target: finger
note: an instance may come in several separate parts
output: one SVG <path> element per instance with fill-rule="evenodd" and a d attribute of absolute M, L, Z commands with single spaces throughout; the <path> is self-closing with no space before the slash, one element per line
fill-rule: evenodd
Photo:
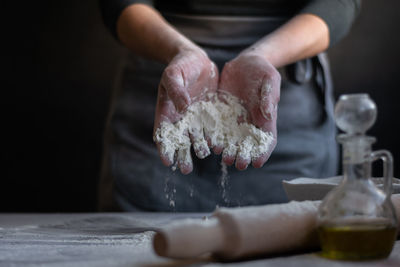
<path fill-rule="evenodd" d="M 193 148 L 197 157 L 201 159 L 203 159 L 209 155 L 211 153 L 206 140 L 205 141 L 204 135 L 202 129 L 201 131 L 195 128 L 193 130 L 192 128 L 189 134 Z"/>
<path fill-rule="evenodd" d="M 236 158 L 236 162 L 235 165 L 238 170 L 245 170 L 251 162 L 251 152 L 253 148 L 253 143 L 251 139 L 251 136 L 247 136 L 240 144 Z"/>
<path fill-rule="evenodd" d="M 236 145 L 232 144 L 231 144 L 223 150 L 222 157 L 222 161 L 228 166 L 232 165 L 234 162 L 236 157 L 237 149 Z"/>
<path fill-rule="evenodd" d="M 270 154 L 269 153 L 265 153 L 256 158 L 252 160 L 252 166 L 255 168 L 261 168 L 266 162 L 270 156 Z"/>
<path fill-rule="evenodd" d="M 153 139 L 156 144 L 158 151 L 160 157 L 163 164 L 167 166 L 169 166 L 173 164 L 175 160 L 174 161 L 176 150 L 175 144 L 171 142 L 168 132 L 172 131 L 171 130 L 171 125 L 170 121 L 169 123 L 165 117 L 163 120 L 155 130 L 154 132 Z"/>
<path fill-rule="evenodd" d="M 267 115 L 263 115 L 260 108 L 258 106 L 254 106 L 254 107 L 250 112 L 251 123 L 264 132 L 270 133 L 274 136 L 276 136 L 277 132 L 276 126 L 277 120 L 277 105 L 270 105 L 274 108 L 273 109 L 269 114 L 267 119 L 264 117 Z"/>
<path fill-rule="evenodd" d="M 252 153 L 252 163 L 253 167 L 257 168 L 261 168 L 267 161 L 272 153 L 276 145 L 276 138 L 274 138 L 270 143 L 261 145 L 258 146 L 253 148 Z"/>
<path fill-rule="evenodd" d="M 236 161 L 235 166 L 238 170 L 243 170 L 247 169 L 247 168 L 251 161 L 251 158 L 249 157 L 245 157 L 237 155 L 239 156 L 236 157 Z"/>
<path fill-rule="evenodd" d="M 184 112 L 191 103 L 190 96 L 186 89 L 185 78 L 182 72 L 179 67 L 173 66 L 168 66 L 164 71 L 161 79 L 161 83 L 163 87 L 164 87 L 166 91 L 168 96 L 174 104 L 176 108 L 180 113 Z"/>
<path fill-rule="evenodd" d="M 224 148 L 222 144 L 217 143 L 217 140 L 215 140 L 212 138 L 210 138 L 210 136 L 205 130 L 204 135 L 205 133 L 205 139 L 209 147 L 212 148 L 213 153 L 217 155 L 221 154 Z"/>
<path fill-rule="evenodd" d="M 193 169 L 193 164 L 191 155 L 190 150 L 190 146 L 178 150 L 177 160 L 178 166 L 182 174 L 189 174 Z"/>
<path fill-rule="evenodd" d="M 171 119 L 174 120 L 179 118 L 176 115 L 175 109 L 172 102 L 168 98 L 166 94 L 165 89 L 161 86 L 159 86 L 155 116 L 154 125 L 153 135 L 153 139 L 156 144 L 159 155 L 163 164 L 169 166 L 174 163 L 175 151 L 176 150 L 175 146 L 167 146 L 168 138 L 168 130 L 172 123 Z"/>
<path fill-rule="evenodd" d="M 214 62 L 211 62 L 210 74 L 210 78 L 212 79 L 216 79 L 214 80 L 218 81 L 218 69 Z"/>
<path fill-rule="evenodd" d="M 268 81 L 264 83 L 263 84 L 261 88 L 261 99 L 260 106 L 261 112 L 263 116 L 266 120 L 272 120 L 274 108 L 270 97 L 272 93 L 272 86 L 271 82 Z"/>
<path fill-rule="evenodd" d="M 210 86 L 209 84 L 210 89 L 209 92 L 212 93 L 216 92 L 217 88 L 218 88 L 219 76 L 219 72 L 218 68 L 214 62 L 211 62 L 212 66 L 211 65 L 210 76 L 210 80 L 209 78 Z"/>
<path fill-rule="evenodd" d="M 280 80 L 281 82 L 280 76 L 278 72 L 264 77 L 261 87 L 260 98 L 260 110 L 263 117 L 267 120 L 271 120 L 275 118 L 277 107 L 277 103 L 279 102 L 280 94 Z"/>
<path fill-rule="evenodd" d="M 224 149 L 222 145 L 216 145 L 212 147 L 212 149 L 214 153 L 214 154 L 219 155 L 223 152 Z"/>
<path fill-rule="evenodd" d="M 161 158 L 162 163 L 166 166 L 170 166 L 174 163 L 175 153 L 176 153 L 175 148 L 169 147 L 171 146 L 166 146 L 165 144 L 161 142 L 158 142 L 156 143 L 160 158 Z"/>
<path fill-rule="evenodd" d="M 173 103 L 169 98 L 164 87 L 160 84 L 158 90 L 158 94 L 156 107 L 155 114 L 154 125 L 154 129 L 153 134 L 155 130 L 159 128 L 163 122 L 174 123 L 178 121 L 182 116 L 182 115 L 177 112 L 175 107 Z"/>

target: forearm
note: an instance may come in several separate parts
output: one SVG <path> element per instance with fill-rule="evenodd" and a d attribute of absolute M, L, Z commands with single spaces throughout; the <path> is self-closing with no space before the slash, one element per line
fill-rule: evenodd
<path fill-rule="evenodd" d="M 129 49 L 135 53 L 161 62 L 167 63 L 178 53 L 183 50 L 192 49 L 197 46 L 176 30 L 169 24 L 162 17 L 157 11 L 149 6 L 141 4 L 133 4 L 124 9 L 117 21 L 117 32 L 119 40 Z"/>
<path fill-rule="evenodd" d="M 329 29 L 325 22 L 317 16 L 310 14 L 301 14 L 296 16 L 275 31 L 260 40 L 243 52 L 248 53 L 256 53 L 261 55 L 275 67 L 278 68 L 305 58 L 313 56 L 327 49 L 329 45 Z"/>

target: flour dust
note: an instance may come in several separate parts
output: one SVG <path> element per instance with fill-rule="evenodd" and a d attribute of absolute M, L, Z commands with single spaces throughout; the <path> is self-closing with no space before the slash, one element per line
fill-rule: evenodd
<path fill-rule="evenodd" d="M 221 176 L 219 180 L 219 185 L 221 189 L 222 193 L 222 198 L 225 204 L 227 204 L 229 203 L 229 199 L 227 194 L 228 180 L 229 176 L 228 175 L 227 165 L 223 162 L 221 160 Z"/>
<path fill-rule="evenodd" d="M 210 101 L 200 101 L 190 105 L 186 112 L 180 120 L 174 123 L 163 121 L 160 126 L 155 132 L 153 139 L 160 144 L 161 153 L 165 156 L 172 162 L 176 160 L 186 165 L 192 165 L 192 159 L 190 151 L 192 145 L 197 155 L 201 160 L 211 154 L 208 144 L 207 137 L 212 146 L 223 147 L 223 156 L 234 157 L 238 156 L 249 161 L 253 160 L 269 152 L 274 139 L 272 132 L 265 132 L 251 124 L 247 122 L 247 111 L 241 104 L 238 98 L 227 93 L 221 96 L 217 96 L 217 94 L 209 94 Z"/>
<path fill-rule="evenodd" d="M 176 163 L 171 167 L 174 172 L 178 166 L 177 162 L 187 166 L 192 164 L 191 148 L 192 146 L 198 158 L 202 159 L 210 155 L 209 142 L 212 147 L 223 147 L 222 155 L 226 157 L 241 158 L 247 161 L 252 161 L 269 152 L 274 141 L 274 137 L 272 133 L 263 131 L 252 124 L 247 122 L 248 115 L 246 110 L 237 98 L 227 93 L 223 95 L 208 94 L 208 101 L 199 101 L 190 105 L 186 112 L 180 120 L 174 123 L 163 121 L 158 129 L 156 129 L 153 139 L 160 145 L 160 152 L 172 162 Z M 228 183 L 228 177 L 227 166 L 221 162 L 221 169 L 222 173 L 219 183 L 222 193 L 222 197 L 226 204 L 229 202 L 227 191 Z M 171 186 L 171 177 L 167 177 L 165 185 L 165 197 L 169 201 L 169 205 L 175 209 L 175 185 Z M 189 189 L 190 197 L 193 197 L 193 189 Z"/>
<path fill-rule="evenodd" d="M 176 191 L 176 187 L 174 182 L 172 178 L 176 174 L 174 173 L 170 174 L 167 174 L 165 180 L 164 191 L 166 200 L 169 201 L 169 205 L 175 212 L 175 203 Z"/>

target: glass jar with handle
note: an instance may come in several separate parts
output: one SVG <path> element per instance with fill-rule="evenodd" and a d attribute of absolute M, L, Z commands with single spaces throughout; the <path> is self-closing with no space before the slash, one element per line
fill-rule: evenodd
<path fill-rule="evenodd" d="M 374 137 L 366 136 L 365 132 L 375 123 L 377 112 L 376 105 L 367 94 L 354 94 L 350 95 L 342 95 L 335 107 L 335 118 L 337 126 L 346 133 L 338 135 L 338 141 L 342 146 L 343 180 L 336 188 L 329 192 L 320 205 L 318 213 L 318 230 L 322 251 L 322 256 L 333 259 L 352 260 L 362 260 L 382 258 L 389 256 L 397 236 L 397 221 L 395 211 L 391 199 L 393 168 L 393 161 L 391 153 L 386 150 L 372 151 L 371 146 L 376 141 Z M 371 166 L 372 162 L 381 159 L 383 162 L 384 190 L 379 189 L 371 179 Z"/>

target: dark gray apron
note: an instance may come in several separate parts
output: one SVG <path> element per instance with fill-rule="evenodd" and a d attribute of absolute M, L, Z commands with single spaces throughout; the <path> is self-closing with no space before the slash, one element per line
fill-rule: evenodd
<path fill-rule="evenodd" d="M 190 175 L 184 175 L 162 164 L 152 139 L 154 116 L 158 85 L 164 65 L 130 55 L 125 59 L 118 77 L 105 134 L 104 159 L 99 191 L 99 206 L 101 210 L 148 211 L 187 211 L 208 212 L 213 210 L 218 206 L 242 206 L 286 202 L 287 200 L 282 185 L 282 179 L 289 180 L 298 177 L 308 177 L 321 178 L 336 175 L 338 160 L 333 115 L 332 88 L 328 65 L 325 56 L 322 54 L 316 57 L 301 61 L 279 70 L 282 76 L 281 96 L 278 111 L 278 143 L 268 162 L 260 170 L 250 166 L 246 171 L 239 171 L 232 167 L 227 167 L 227 177 L 221 170 L 221 156 L 212 155 L 200 161 L 193 153 L 194 169 Z M 225 62 L 234 58 L 242 50 L 286 22 L 286 18 L 249 18 L 182 16 L 164 14 L 167 19 L 182 32 L 201 46 L 218 66 L 221 71 Z"/>

